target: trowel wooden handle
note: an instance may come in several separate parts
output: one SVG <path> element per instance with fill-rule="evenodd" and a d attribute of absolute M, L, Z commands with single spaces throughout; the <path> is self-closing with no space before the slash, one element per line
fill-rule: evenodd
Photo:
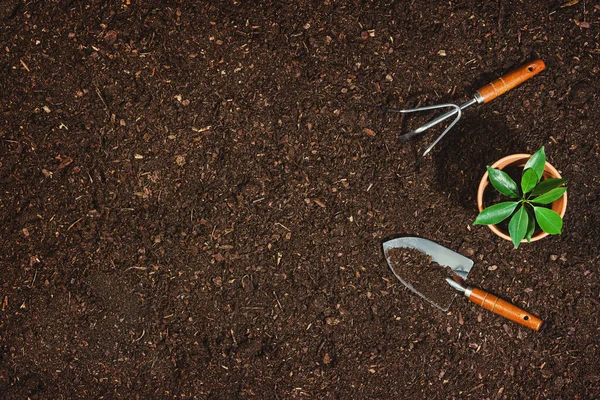
<path fill-rule="evenodd" d="M 507 319 L 522 325 L 533 330 L 538 331 L 542 325 L 543 321 L 535 316 L 506 301 L 503 300 L 496 296 L 476 288 L 472 288 L 469 298 L 472 302 Z"/>
<path fill-rule="evenodd" d="M 540 59 L 528 63 L 482 87 L 477 92 L 484 104 L 494 99 L 524 82 L 545 69 L 545 63 Z"/>

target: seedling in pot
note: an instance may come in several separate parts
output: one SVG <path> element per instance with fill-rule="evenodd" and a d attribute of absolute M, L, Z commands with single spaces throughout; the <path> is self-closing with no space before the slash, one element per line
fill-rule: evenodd
<path fill-rule="evenodd" d="M 508 232 L 516 249 L 524 238 L 529 242 L 537 227 L 549 234 L 561 234 L 563 223 L 561 216 L 547 206 L 562 197 L 567 189 L 564 185 L 566 181 L 561 178 L 542 179 L 546 162 L 544 146 L 528 160 L 523 169 L 519 186 L 506 172 L 487 166 L 489 180 L 497 191 L 511 199 L 511 201 L 502 202 L 486 208 L 479 214 L 474 223 L 476 225 L 495 225 L 509 218 Z"/>

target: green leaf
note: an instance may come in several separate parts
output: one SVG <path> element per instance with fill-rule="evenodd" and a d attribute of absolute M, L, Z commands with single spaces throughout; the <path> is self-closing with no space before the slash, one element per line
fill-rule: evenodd
<path fill-rule="evenodd" d="M 504 172 L 487 166 L 490 181 L 494 187 L 501 193 L 511 198 L 519 198 L 519 190 L 516 184 L 513 179 Z"/>
<path fill-rule="evenodd" d="M 528 207 L 526 210 L 528 215 L 528 222 L 527 231 L 525 237 L 525 238 L 530 244 L 532 236 L 535 230 L 535 219 Z"/>
<path fill-rule="evenodd" d="M 528 223 L 529 217 L 526 210 L 524 206 L 521 206 L 513 216 L 509 223 L 509 233 L 514 245 L 515 250 L 524 238 L 527 232 Z"/>
<path fill-rule="evenodd" d="M 559 214 L 552 210 L 542 207 L 534 207 L 535 216 L 538 224 L 543 231 L 552 234 L 560 234 L 562 230 L 563 221 Z"/>
<path fill-rule="evenodd" d="M 535 172 L 538 177 L 538 180 L 542 178 L 546 161 L 545 151 L 543 145 L 542 148 L 535 153 L 527 162 L 525 165 L 524 170 L 531 169 Z"/>
<path fill-rule="evenodd" d="M 526 169 L 522 176 L 521 182 L 521 186 L 523 194 L 527 193 L 533 189 L 537 184 L 539 182 L 539 178 L 535 171 L 532 169 Z"/>
<path fill-rule="evenodd" d="M 483 210 L 478 216 L 474 222 L 474 225 L 491 225 L 496 224 L 502 221 L 510 216 L 517 206 L 519 202 L 504 202 L 494 205 Z"/>
<path fill-rule="evenodd" d="M 556 188 L 561 186 L 567 181 L 561 178 L 550 178 L 539 182 L 533 190 L 531 194 L 535 196 L 543 194 L 555 188 Z"/>
<path fill-rule="evenodd" d="M 564 193 L 566 192 L 567 188 L 563 187 L 559 187 L 561 188 L 556 188 L 551 190 L 546 193 L 541 195 L 538 197 L 531 200 L 531 202 L 539 204 L 549 204 L 563 196 Z"/>

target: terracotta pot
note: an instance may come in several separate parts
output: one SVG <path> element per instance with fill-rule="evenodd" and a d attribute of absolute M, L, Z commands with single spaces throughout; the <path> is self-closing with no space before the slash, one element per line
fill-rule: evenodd
<path fill-rule="evenodd" d="M 532 155 L 526 154 L 515 154 L 503 158 L 495 162 L 490 167 L 502 170 L 509 166 L 523 167 Z M 486 206 L 484 199 L 484 192 L 489 183 L 488 172 L 485 172 L 479 184 L 477 196 L 477 202 L 480 213 Z M 559 214 L 561 218 L 565 215 L 567 204 L 567 192 L 563 196 L 552 203 L 552 209 Z M 543 179 L 554 178 L 562 178 L 560 174 L 550 163 L 546 162 L 543 175 Z M 488 225 L 491 231 L 497 235 L 507 240 L 511 241 L 509 234 L 505 231 L 500 229 L 495 225 Z M 543 231 L 531 237 L 531 242 L 539 240 L 547 236 L 549 234 Z M 524 238 L 522 243 L 527 242 Z"/>

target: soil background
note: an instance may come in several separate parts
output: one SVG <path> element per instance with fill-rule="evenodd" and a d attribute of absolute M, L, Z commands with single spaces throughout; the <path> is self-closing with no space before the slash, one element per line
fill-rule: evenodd
<path fill-rule="evenodd" d="M 0 398 L 118 398 L 283 399 L 287 398 L 396 399 L 590 399 L 600 397 L 599 330 L 600 158 L 599 135 L 600 6 L 591 1 L 396 1 L 128 1 L 53 2 L 6 0 L 0 6 Z M 487 165 L 510 153 L 532 153 L 544 145 L 549 160 L 568 179 L 569 199 L 563 234 L 515 249 L 484 227 L 474 227 L 476 187 Z M 440 312 L 405 290 L 385 264 L 382 241 L 404 235 L 427 237 L 475 260 L 469 281 L 526 309 L 547 321 L 537 334 L 457 298 L 449 313 Z M 538 56 L 546 62 L 546 71 L 489 104 L 471 108 L 427 158 L 420 155 L 441 131 L 435 129 L 405 144 L 397 139 L 431 115 L 404 117 L 382 114 L 381 106 L 401 108 L 467 100 L 479 86 Z"/>

